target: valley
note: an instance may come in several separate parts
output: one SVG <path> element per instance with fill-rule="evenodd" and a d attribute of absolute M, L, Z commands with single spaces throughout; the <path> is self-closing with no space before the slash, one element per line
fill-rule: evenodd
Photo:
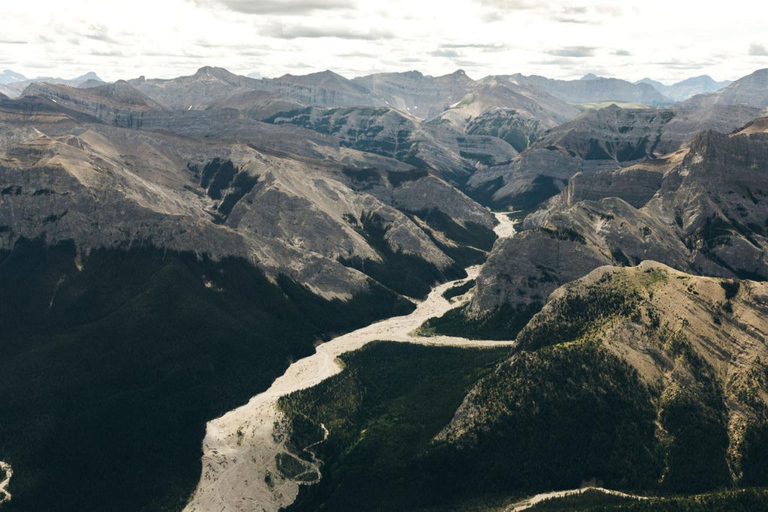
<path fill-rule="evenodd" d="M 302 481 L 284 477 L 277 467 L 281 457 L 295 457 L 287 448 L 288 431 L 284 414 L 280 412 L 278 405 L 280 398 L 300 390 L 315 386 L 343 370 L 338 358 L 344 354 L 359 350 L 368 344 L 379 340 L 437 346 L 474 347 L 492 348 L 513 346 L 513 342 L 474 340 L 448 336 L 420 337 L 413 334 L 427 319 L 443 314 L 454 305 L 443 297 L 444 292 L 476 277 L 480 267 L 467 268 L 467 278 L 441 284 L 433 289 L 411 314 L 382 320 L 317 346 L 315 354 L 297 361 L 263 393 L 254 397 L 244 406 L 208 423 L 203 446 L 203 466 L 201 479 L 189 505 L 184 509 L 190 512 L 216 509 L 225 510 L 250 510 L 255 503 L 266 510 L 278 510 L 290 505 L 295 498 Z M 514 224 L 505 213 L 497 213 L 499 223 L 495 229 L 500 238 L 514 235 Z M 314 463 L 305 471 L 321 475 L 321 468 Z"/>
<path fill-rule="evenodd" d="M 768 483 L 768 289 L 768 72 L 763 68 L 728 82 L 701 76 L 667 83 L 596 76 L 564 79 L 509 72 L 480 76 L 462 70 L 433 76 L 419 71 L 380 72 L 349 78 L 331 70 L 254 79 L 211 65 L 178 77 L 101 80 L 102 72 L 31 80 L 14 71 L 0 74 L 0 370 L 0 505 L 3 511 L 342 511 L 689 510 L 764 505 Z"/>

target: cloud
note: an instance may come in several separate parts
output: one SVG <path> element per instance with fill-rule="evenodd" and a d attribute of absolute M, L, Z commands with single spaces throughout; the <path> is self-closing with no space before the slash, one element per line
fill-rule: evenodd
<path fill-rule="evenodd" d="M 589 24 L 598 23 L 600 22 L 591 21 L 583 19 L 568 17 L 563 17 L 559 16 L 554 18 L 554 20 L 561 23 L 584 24 Z"/>
<path fill-rule="evenodd" d="M 615 51 L 614 52 L 613 54 L 617 56 L 630 56 L 633 54 L 627 50 L 620 49 Z"/>
<path fill-rule="evenodd" d="M 652 63 L 653 64 L 675 70 L 686 70 L 699 69 L 717 64 L 717 61 L 713 60 L 693 61 L 684 61 L 677 59 L 670 60 Z"/>
<path fill-rule="evenodd" d="M 442 49 L 463 49 L 478 50 L 486 52 L 497 52 L 502 51 L 507 49 L 507 46 L 503 44 L 489 44 L 467 43 L 456 43 L 452 44 L 443 44 L 439 47 Z"/>
<path fill-rule="evenodd" d="M 0 39 L 0 44 L 19 45 L 24 45 L 28 44 L 28 42 L 23 40 L 16 40 Z"/>
<path fill-rule="evenodd" d="M 461 55 L 457 51 L 449 49 L 439 49 L 431 52 L 430 55 L 434 57 L 455 58 L 459 57 Z"/>
<path fill-rule="evenodd" d="M 357 5 L 357 0 L 192 0 L 195 4 L 206 7 L 221 7 L 244 14 L 267 14 L 300 15 L 318 11 L 322 11 L 346 9 L 354 9 Z"/>
<path fill-rule="evenodd" d="M 110 57 L 124 57 L 125 55 L 121 52 L 117 50 L 110 50 L 106 51 L 92 51 L 88 53 L 93 56 Z"/>
<path fill-rule="evenodd" d="M 106 26 L 102 25 L 91 25 L 87 34 L 82 34 L 87 38 L 98 41 L 109 43 L 117 43 L 110 35 L 108 30 Z"/>
<path fill-rule="evenodd" d="M 571 66 L 576 63 L 572 59 L 568 58 L 559 58 L 555 59 L 551 59 L 537 62 L 536 64 L 545 65 L 552 65 L 556 66 L 567 67 Z"/>
<path fill-rule="evenodd" d="M 522 10 L 536 8 L 542 5 L 545 2 L 537 2 L 529 0 L 474 0 L 482 6 L 495 9 L 511 11 L 512 10 Z"/>
<path fill-rule="evenodd" d="M 563 14 L 578 15 L 583 14 L 587 14 L 588 10 L 586 7 L 580 6 L 576 6 L 578 7 L 567 7 L 561 10 Z"/>
<path fill-rule="evenodd" d="M 765 45 L 754 43 L 750 45 L 749 52 L 749 56 L 768 56 L 768 50 Z"/>
<path fill-rule="evenodd" d="M 594 55 L 595 47 L 577 46 L 570 46 L 548 51 L 547 53 L 554 56 L 562 57 L 566 57 L 581 58 L 590 57 Z"/>
<path fill-rule="evenodd" d="M 342 26 L 330 27 L 325 27 L 298 25 L 288 25 L 278 23 L 265 26 L 259 33 L 264 36 L 282 39 L 317 38 L 333 38 L 355 40 L 374 40 L 391 39 L 395 37 L 393 33 L 381 30 L 377 30 L 361 31 L 347 27 Z"/>

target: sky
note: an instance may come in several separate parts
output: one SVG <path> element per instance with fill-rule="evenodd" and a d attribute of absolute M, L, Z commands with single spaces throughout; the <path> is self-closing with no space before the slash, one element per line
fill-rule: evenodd
<path fill-rule="evenodd" d="M 293 0 L 30 0 L 22 1 L 0 0 L 0 68 L 19 72 L 31 78 L 43 76 L 71 78 L 92 70 L 107 81 L 139 77 L 166 78 L 191 74 L 203 65 L 220 66 L 238 74 L 274 77 L 287 73 L 302 74 L 331 69 L 349 78 L 379 72 L 416 70 L 436 76 L 462 69 L 475 79 L 494 74 L 535 74 L 572 80 L 588 73 L 633 80 L 649 77 L 668 83 L 707 73 L 717 80 L 735 79 L 768 66 L 768 0 L 613 0 Z"/>

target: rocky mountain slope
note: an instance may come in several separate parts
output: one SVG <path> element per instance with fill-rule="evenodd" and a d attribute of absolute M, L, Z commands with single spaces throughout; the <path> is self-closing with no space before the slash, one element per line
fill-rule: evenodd
<path fill-rule="evenodd" d="M 661 495 L 648 510 L 666 510 L 679 495 L 763 484 L 768 477 L 760 460 L 768 429 L 768 384 L 765 373 L 768 290 L 765 283 L 691 276 L 650 260 L 635 267 L 602 267 L 552 293 L 546 305 L 517 336 L 517 344 L 501 363 L 483 366 L 472 349 L 453 356 L 447 349 L 380 343 L 343 356 L 344 368 L 340 374 L 313 387 L 281 398 L 280 405 L 290 421 L 284 442 L 289 451 L 278 458 L 275 478 L 306 479 L 290 511 L 330 508 L 337 510 L 389 510 L 393 504 L 400 510 L 518 510 L 519 497 L 559 489 L 576 489 L 590 482 L 629 493 Z M 320 482 L 315 462 L 322 459 Z M 455 406 L 457 395 L 464 395 L 462 405 Z M 484 350 L 490 359 L 495 351 Z"/>

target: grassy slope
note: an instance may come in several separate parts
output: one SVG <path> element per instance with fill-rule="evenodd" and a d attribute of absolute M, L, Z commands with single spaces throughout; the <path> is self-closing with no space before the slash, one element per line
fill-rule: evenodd
<path fill-rule="evenodd" d="M 287 279 L 273 285 L 255 268 L 243 260 L 227 259 L 217 263 L 191 255 L 148 249 L 92 251 L 84 260 L 81 272 L 75 266 L 75 249 L 70 243 L 49 247 L 39 242 L 25 242 L 0 257 L 0 402 L 0 457 L 14 466 L 10 510 L 179 510 L 197 482 L 200 470 L 200 444 L 204 434 L 205 422 L 242 403 L 265 388 L 288 366 L 290 360 L 309 354 L 318 337 L 364 325 L 380 317 L 408 311 L 412 306 L 383 290 L 347 303 L 323 300 Z"/>

